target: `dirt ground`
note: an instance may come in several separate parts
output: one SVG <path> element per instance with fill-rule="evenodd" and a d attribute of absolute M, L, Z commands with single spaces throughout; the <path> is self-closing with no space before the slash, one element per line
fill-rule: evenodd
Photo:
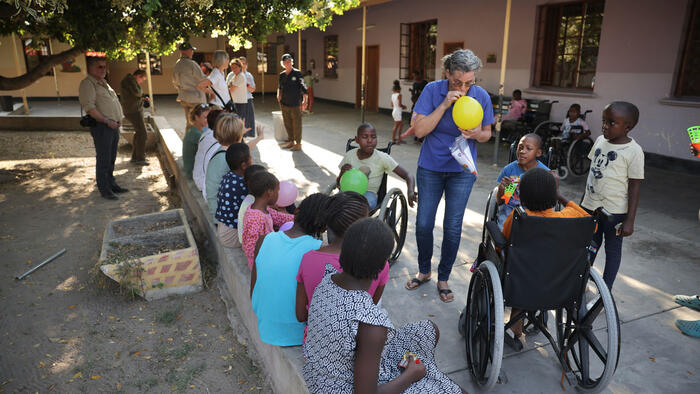
<path fill-rule="evenodd" d="M 200 293 L 149 302 L 123 294 L 115 283 L 95 272 L 105 227 L 110 220 L 176 208 L 180 205 L 177 196 L 170 192 L 156 157 L 150 152 L 148 167 L 139 167 L 129 164 L 130 146 L 121 145 L 115 171 L 118 184 L 131 190 L 116 201 L 102 200 L 95 186 L 94 151 L 90 134 L 83 132 L 0 132 L 0 297 L 0 392 L 240 392 L 271 392 L 270 387 L 248 352 L 245 328 L 232 329 L 214 277 L 215 268 L 203 260 L 206 288 Z M 21 281 L 14 278 L 63 248 L 68 249 L 65 254 Z"/>

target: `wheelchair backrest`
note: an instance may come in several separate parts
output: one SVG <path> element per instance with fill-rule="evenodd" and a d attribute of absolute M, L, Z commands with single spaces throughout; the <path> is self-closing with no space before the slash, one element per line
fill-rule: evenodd
<path fill-rule="evenodd" d="M 595 225 L 594 217 L 572 218 L 538 217 L 525 214 L 521 207 L 514 211 L 512 229 L 506 252 L 506 260 L 503 270 L 504 298 L 506 305 L 528 310 L 545 310 L 563 307 L 575 307 L 579 301 L 588 277 L 588 248 L 591 242 Z"/>

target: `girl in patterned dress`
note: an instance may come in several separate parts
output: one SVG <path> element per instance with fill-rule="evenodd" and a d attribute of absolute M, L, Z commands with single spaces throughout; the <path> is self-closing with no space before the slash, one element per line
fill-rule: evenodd
<path fill-rule="evenodd" d="M 367 290 L 382 269 L 393 248 L 394 242 L 391 231 L 380 219 L 364 218 L 354 223 L 346 232 L 341 249 L 340 262 L 343 272 L 339 273 L 330 264 L 326 265 L 325 275 L 314 292 L 309 311 L 307 339 L 304 348 L 306 362 L 303 369 L 304 378 L 310 393 L 344 393 L 381 391 L 391 393 L 463 393 L 461 389 L 436 367 L 433 352 L 440 334 L 436 326 L 428 320 L 411 323 L 397 330 L 390 321 L 387 312 L 374 304 Z M 418 358 L 409 357 L 405 370 L 397 366 L 406 352 L 416 353 Z"/>
<path fill-rule="evenodd" d="M 266 171 L 261 171 L 254 176 L 250 181 L 248 187 L 250 192 L 256 199 L 245 212 L 243 223 L 242 248 L 248 260 L 248 265 L 251 270 L 254 263 L 254 258 L 255 246 L 259 237 L 271 232 L 285 223 L 293 220 L 294 216 L 284 212 L 277 211 L 274 207 L 278 198 L 279 190 L 279 181 L 274 175 Z"/>

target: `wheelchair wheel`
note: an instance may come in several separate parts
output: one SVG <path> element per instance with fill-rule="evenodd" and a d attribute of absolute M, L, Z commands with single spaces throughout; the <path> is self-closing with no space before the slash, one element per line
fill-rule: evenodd
<path fill-rule="evenodd" d="M 566 164 L 571 173 L 577 176 L 583 175 L 587 173 L 590 167 L 590 160 L 588 159 L 588 155 L 593 145 L 593 141 L 589 138 L 586 137 L 575 141 L 571 143 L 568 152 Z"/>
<path fill-rule="evenodd" d="M 590 268 L 589 280 L 579 310 L 560 309 L 555 312 L 557 345 L 562 353 L 561 357 L 574 376 L 578 389 L 585 392 L 600 392 L 607 386 L 615 371 L 619 360 L 621 339 L 620 332 L 619 319 L 615 303 L 610 292 L 598 272 Z"/>
<path fill-rule="evenodd" d="M 542 138 L 544 143 L 548 142 L 550 137 L 559 133 L 562 123 L 560 122 L 549 121 L 545 121 L 538 124 L 534 129 L 533 133 L 540 135 Z"/>
<path fill-rule="evenodd" d="M 485 260 L 475 271 L 470 281 L 465 322 L 465 338 L 468 367 L 476 383 L 485 390 L 490 390 L 497 383 L 503 356 L 504 332 L 504 309 L 503 298 L 500 280 L 496 266 L 489 260 Z"/>
<path fill-rule="evenodd" d="M 389 258 L 390 265 L 394 264 L 400 255 L 406 238 L 408 215 L 408 205 L 406 199 L 401 191 L 397 188 L 392 188 L 385 196 L 382 202 L 378 217 L 389 226 L 393 234 L 395 242 L 395 246 Z"/>

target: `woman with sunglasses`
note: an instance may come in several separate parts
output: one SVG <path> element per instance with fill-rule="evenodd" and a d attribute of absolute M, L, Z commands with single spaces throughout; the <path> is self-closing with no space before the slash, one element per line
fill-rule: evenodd
<path fill-rule="evenodd" d="M 425 86 L 413 109 L 416 114 L 414 124 L 415 136 L 419 138 L 424 137 L 418 161 L 417 177 L 418 195 L 418 209 L 416 223 L 419 273 L 405 284 L 407 289 L 412 290 L 429 281 L 431 276 L 431 262 L 433 251 L 433 233 L 437 208 L 441 199 L 445 194 L 445 209 L 443 223 L 443 238 L 438 269 L 438 279 L 437 288 L 440 298 L 444 303 L 454 301 L 454 296 L 448 285 L 449 276 L 457 254 L 461 238 L 463 216 L 472 187 L 476 179 L 475 175 L 467 171 L 452 157 L 449 147 L 460 134 L 466 138 L 473 157 L 477 157 L 476 142 L 487 142 L 491 136 L 491 125 L 494 120 L 490 97 L 484 89 L 475 85 L 476 73 L 482 66 L 481 60 L 470 50 L 458 50 L 442 58 L 445 79 L 432 82 Z M 452 106 L 457 99 L 465 95 L 472 97 L 481 104 L 484 114 L 481 125 L 471 130 L 460 130 L 452 119 Z"/>

